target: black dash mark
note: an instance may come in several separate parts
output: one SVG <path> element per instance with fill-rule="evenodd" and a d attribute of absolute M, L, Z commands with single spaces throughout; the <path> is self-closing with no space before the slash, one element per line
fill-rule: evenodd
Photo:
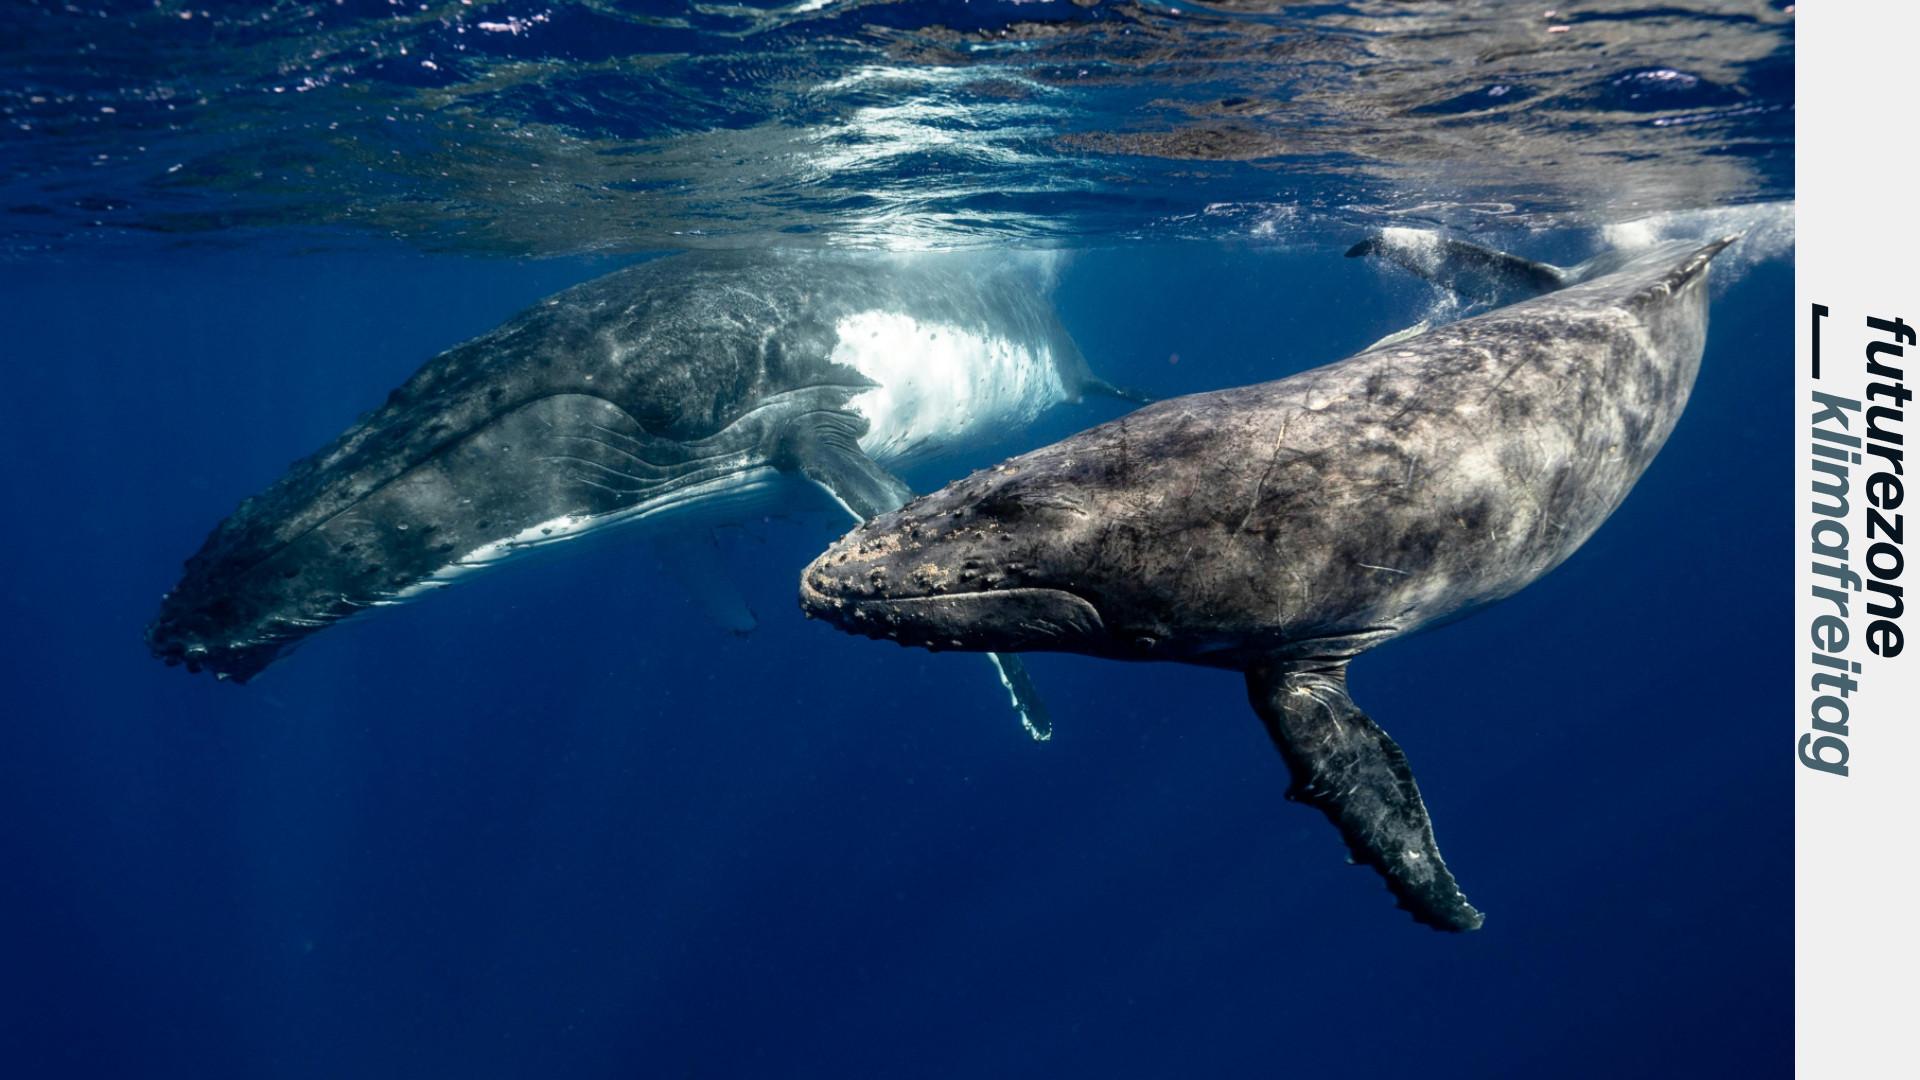
<path fill-rule="evenodd" d="M 1812 377 L 1816 379 L 1820 378 L 1820 341 L 1821 319 L 1829 315 L 1829 308 L 1825 305 L 1816 303 L 1811 305 L 1812 311 L 1811 356 L 1811 367 Z"/>

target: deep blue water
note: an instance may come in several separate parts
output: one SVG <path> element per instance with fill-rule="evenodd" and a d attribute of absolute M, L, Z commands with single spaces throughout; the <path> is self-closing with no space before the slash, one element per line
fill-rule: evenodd
<path fill-rule="evenodd" d="M 1791 802 L 1771 716 L 1788 676 L 1786 570 L 1794 21 L 1785 0 L 1346 2 L 1025 0 L 225 2 L 23 0 L 0 8 L 0 665 L 0 1077 L 642 1077 L 1785 1076 L 1791 1047 Z M 1078 248 L 1057 286 L 1061 316 L 1102 375 L 1162 395 L 1254 383 L 1338 359 L 1434 311 L 1428 288 L 1339 254 L 1371 228 L 1440 227 L 1565 263 L 1605 245 L 1753 230 L 1719 262 L 1708 354 L 1686 417 L 1625 506 L 1565 565 L 1505 603 L 1361 658 L 1354 696 L 1408 750 L 1450 864 L 1488 925 L 1456 937 L 1413 925 L 1316 812 L 1285 802 L 1286 772 L 1230 673 L 1031 656 L 1057 725 L 1051 744 L 1026 739 L 982 660 L 878 646 L 798 617 L 796 573 L 843 529 L 825 513 L 725 530 L 720 546 L 763 624 L 745 640 L 708 627 L 646 547 L 611 538 L 325 632 L 246 688 L 185 676 L 148 656 L 141 631 L 209 528 L 440 352 L 559 289 L 669 247 Z M 1000 444 L 912 471 L 921 490 L 1118 414 L 1111 402 L 1063 408 Z"/>
<path fill-rule="evenodd" d="M 725 554 L 764 621 L 747 640 L 706 628 L 643 552 L 619 542 L 489 574 L 416 604 L 328 632 L 247 688 L 187 677 L 148 658 L 139 635 L 182 561 L 220 517 L 370 406 L 430 355 L 613 261 L 518 262 L 349 246 L 328 254 L 263 242 L 224 250 L 134 245 L 113 255 L 0 263 L 7 387 L 0 396 L 6 685 L 0 751 L 0 1075 L 168 1077 L 513 1076 L 1785 1076 L 1790 1046 L 1790 800 L 1771 713 L 1788 674 L 1786 571 L 1790 263 L 1777 257 L 1726 276 L 1693 404 L 1626 506 L 1569 563 L 1507 602 L 1362 658 L 1354 694 L 1411 755 L 1450 862 L 1489 922 L 1475 935 L 1443 936 L 1408 921 L 1316 813 L 1284 801 L 1285 775 L 1235 676 L 1185 667 L 1032 656 L 1056 715 L 1054 742 L 1028 742 L 978 658 L 893 649 L 802 621 L 792 605 L 797 570 L 841 530 L 827 515 L 774 521 L 726 536 Z M 1082 252 L 1059 285 L 1063 319 L 1104 374 L 1162 394 L 1254 382 L 1336 359 L 1419 316 L 1426 292 L 1315 243 L 1284 249 L 1191 243 Z M 992 451 L 915 472 L 920 487 L 1115 414 L 1088 403 Z"/>

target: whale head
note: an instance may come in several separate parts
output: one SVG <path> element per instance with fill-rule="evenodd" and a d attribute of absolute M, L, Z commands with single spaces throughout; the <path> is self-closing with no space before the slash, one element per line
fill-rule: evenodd
<path fill-rule="evenodd" d="M 1154 594 L 1156 575 L 1137 571 L 1163 546 L 1149 518 L 1131 516 L 1113 504 L 1127 494 L 1123 476 L 1111 460 L 1095 454 L 1075 461 L 1070 442 L 1064 454 L 1057 447 L 984 470 L 865 524 L 831 546 L 802 573 L 800 592 L 802 611 L 846 631 L 923 648 L 975 651 L 1063 651 L 1120 658 L 1154 658 L 1169 638 L 1189 636 L 1165 622 L 1166 599 Z"/>

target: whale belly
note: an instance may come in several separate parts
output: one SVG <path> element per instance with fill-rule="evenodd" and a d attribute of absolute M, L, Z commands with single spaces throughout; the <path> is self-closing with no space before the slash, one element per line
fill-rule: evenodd
<path fill-rule="evenodd" d="M 1045 341 L 1027 341 L 937 321 L 924 321 L 897 311 L 869 310 L 840 319 L 833 359 L 862 373 L 877 385 L 851 398 L 851 405 L 870 425 L 859 445 L 870 457 L 890 463 L 910 460 L 986 439 L 1034 421 L 1043 411 L 1069 398 L 1051 345 Z"/>

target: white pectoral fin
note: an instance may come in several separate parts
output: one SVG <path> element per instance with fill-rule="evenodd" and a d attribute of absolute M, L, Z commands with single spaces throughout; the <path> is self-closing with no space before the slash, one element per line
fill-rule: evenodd
<path fill-rule="evenodd" d="M 758 621 L 745 598 L 726 571 L 711 535 L 705 529 L 692 532 L 673 534 L 654 539 L 654 546 L 668 577 L 684 590 L 691 601 L 714 625 L 735 635 L 745 636 L 757 628 Z"/>
<path fill-rule="evenodd" d="M 789 433 L 783 448 L 784 464 L 826 491 L 857 520 L 864 521 L 903 506 L 914 495 L 909 487 L 858 447 L 858 437 L 863 421 L 850 415 L 820 414 L 806 428 Z"/>
<path fill-rule="evenodd" d="M 1133 388 L 1115 384 L 1089 372 L 1082 381 L 1080 390 L 1083 395 L 1106 397 L 1137 405 L 1152 404 L 1155 399 L 1144 392 Z"/>
<path fill-rule="evenodd" d="M 1046 706 L 1019 657 L 1011 654 L 986 653 L 988 660 L 992 662 L 1003 686 L 1006 690 L 1027 734 L 1035 741 L 1049 741 L 1052 736 L 1052 722 Z"/>

